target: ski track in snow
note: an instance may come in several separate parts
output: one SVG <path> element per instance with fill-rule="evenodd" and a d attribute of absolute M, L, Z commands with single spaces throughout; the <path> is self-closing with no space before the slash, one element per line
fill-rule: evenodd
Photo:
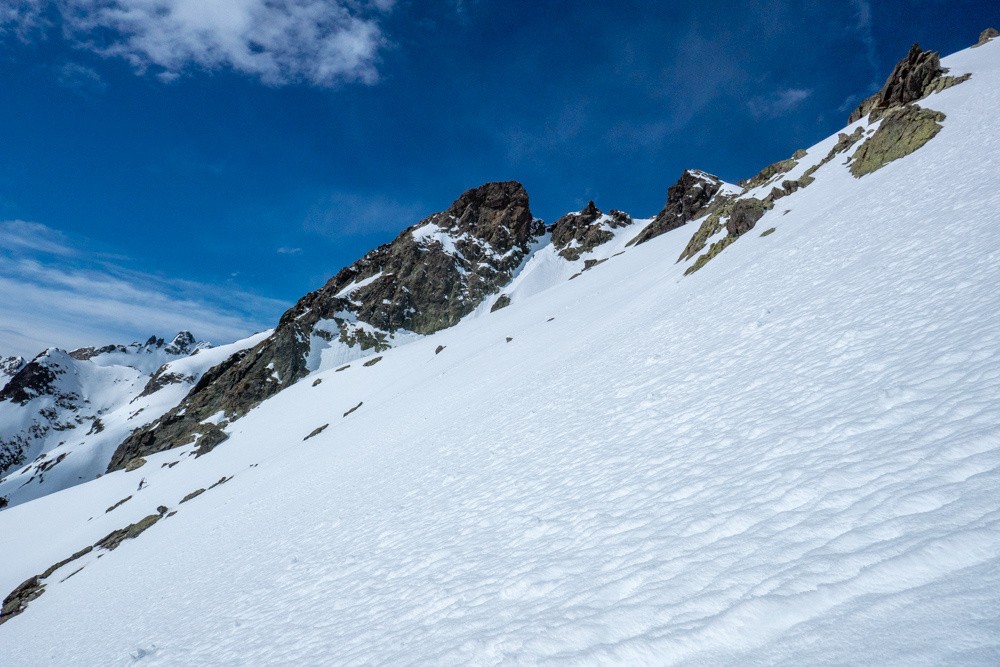
<path fill-rule="evenodd" d="M 189 460 L 184 450 L 162 453 L 135 473 L 119 473 L 0 513 L 0 554 L 27 553 L 0 573 L 4 591 L 96 538 L 227 474 L 236 478 L 184 505 L 179 512 L 44 594 L 0 630 L 0 650 L 7 665 L 60 664 L 114 665 L 627 663 L 632 664 L 997 664 L 1000 660 L 1000 234 L 1000 134 L 980 127 L 1000 109 L 1000 40 L 946 59 L 954 74 L 973 68 L 974 78 L 921 103 L 947 113 L 944 130 L 920 151 L 857 181 L 836 159 L 818 172 L 816 183 L 782 200 L 748 235 L 689 278 L 674 261 L 694 230 L 689 224 L 533 298 L 392 351 L 376 366 L 323 372 L 321 386 L 301 381 L 230 427 L 231 439 L 208 456 Z M 150 485 L 107 517 L 91 509 L 124 496 L 142 476 Z M 331 426 L 305 443 L 301 438 L 325 422 Z"/>

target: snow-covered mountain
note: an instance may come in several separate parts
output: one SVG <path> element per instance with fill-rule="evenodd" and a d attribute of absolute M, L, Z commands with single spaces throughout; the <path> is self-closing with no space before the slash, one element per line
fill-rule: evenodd
<path fill-rule="evenodd" d="M 17 371 L 10 374 L 0 392 L 0 506 L 12 506 L 103 475 L 112 452 L 131 431 L 158 417 L 178 403 L 207 370 L 267 334 L 218 348 L 196 341 L 191 332 L 181 331 L 169 342 L 152 335 L 145 343 L 81 348 L 68 352 L 54 348 L 45 350 L 29 362 L 10 363 Z"/>
<path fill-rule="evenodd" d="M 11 415 L 39 414 L 65 396 L 89 431 L 99 419 L 105 430 L 70 441 L 49 421 L 46 460 L 89 456 L 89 480 L 0 511 L 0 591 L 5 591 L 0 642 L 5 664 L 300 664 L 533 662 L 658 664 L 995 663 L 1000 651 L 1000 458 L 1000 225 L 1000 40 L 984 35 L 980 45 L 944 59 L 915 47 L 839 132 L 735 185 L 691 169 L 669 188 L 663 211 L 648 219 L 590 204 L 546 226 L 531 214 L 526 192 L 515 182 L 484 184 L 343 270 L 284 314 L 274 330 L 225 348 L 202 350 L 156 368 L 100 363 L 51 350 L 19 370 L 3 389 L 3 433 L 24 433 Z M 159 377 L 182 380 L 140 394 Z"/>

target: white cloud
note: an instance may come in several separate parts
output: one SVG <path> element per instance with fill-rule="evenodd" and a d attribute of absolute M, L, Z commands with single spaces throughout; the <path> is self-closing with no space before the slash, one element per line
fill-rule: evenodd
<path fill-rule="evenodd" d="M 71 255 L 76 253 L 62 233 L 41 224 L 19 220 L 0 221 L 0 249 L 15 251 L 37 251 L 50 254 L 63 255 Z"/>
<path fill-rule="evenodd" d="M 301 254 L 303 248 L 295 247 L 283 247 L 285 246 L 277 248 L 276 252 L 279 254 L 292 255 L 296 255 Z"/>
<path fill-rule="evenodd" d="M 56 69 L 57 79 L 60 84 L 82 95 L 93 93 L 100 93 L 106 89 L 106 84 L 100 75 L 92 68 L 73 62 L 69 62 Z"/>
<path fill-rule="evenodd" d="M 207 70 L 228 69 L 254 76 L 273 86 L 301 81 L 320 86 L 356 81 L 371 83 L 377 80 L 377 58 L 386 41 L 379 22 L 393 7 L 392 0 L 141 0 L 49 0 L 62 24 L 62 33 L 75 45 L 108 57 L 122 57 L 141 72 L 152 71 L 163 81 L 171 81 L 194 67 Z M 38 23 L 45 5 L 37 0 L 16 0 L 14 5 L 0 11 L 0 25 L 13 26 L 21 34 Z"/>
<path fill-rule="evenodd" d="M 752 98 L 748 101 L 749 110 L 755 119 L 771 118 L 781 116 L 797 107 L 805 100 L 810 97 L 813 91 L 810 89 L 788 88 L 776 92 L 766 97 L 759 96 Z"/>
<path fill-rule="evenodd" d="M 126 343 L 156 334 L 167 338 L 182 329 L 191 330 L 197 337 L 219 343 L 228 342 L 271 325 L 288 304 L 223 286 L 166 278 L 131 269 L 92 254 L 78 251 L 66 236 L 42 224 L 12 221 L 0 222 L 0 310 L 0 355 L 15 354 L 31 357 L 50 345 L 70 349 L 80 346 L 113 343 Z"/>

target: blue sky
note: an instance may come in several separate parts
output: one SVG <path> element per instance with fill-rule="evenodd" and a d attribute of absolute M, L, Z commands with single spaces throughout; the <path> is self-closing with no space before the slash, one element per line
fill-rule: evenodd
<path fill-rule="evenodd" d="M 838 130 L 861 97 L 874 91 L 913 41 L 946 54 L 973 44 L 981 29 L 999 22 L 998 3 L 979 0 L 868 2 L 542 2 L 337 0 L 6 0 L 0 11 L 0 266 L 0 353 L 33 354 L 49 344 L 67 347 L 170 334 L 182 327 L 219 343 L 270 325 L 285 307 L 350 262 L 424 216 L 445 207 L 465 189 L 489 180 L 517 179 L 526 184 L 535 214 L 549 222 L 591 200 L 646 217 L 661 208 L 667 187 L 689 166 L 735 181 Z"/>

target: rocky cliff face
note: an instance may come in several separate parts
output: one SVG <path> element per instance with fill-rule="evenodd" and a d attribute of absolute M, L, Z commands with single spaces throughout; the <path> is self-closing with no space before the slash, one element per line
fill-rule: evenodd
<path fill-rule="evenodd" d="M 686 170 L 674 185 L 669 188 L 667 199 L 663 209 L 656 215 L 651 223 L 633 240 L 631 244 L 641 244 L 667 232 L 682 226 L 704 214 L 709 204 L 722 186 L 722 181 L 713 175 L 695 170 Z"/>
<path fill-rule="evenodd" d="M 934 92 L 964 81 L 966 77 L 945 77 L 946 70 L 940 65 L 939 53 L 932 51 L 924 51 L 915 42 L 906 56 L 895 67 L 880 91 L 871 97 L 863 101 L 851 115 L 848 122 L 852 123 L 873 112 L 878 116 L 887 109 L 902 106 L 921 99 Z"/>
<path fill-rule="evenodd" d="M 183 403 L 148 427 L 136 431 L 117 448 L 108 470 L 124 467 L 133 458 L 196 441 L 201 451 L 207 451 L 226 438 L 220 426 L 203 420 L 222 411 L 227 419 L 235 418 L 317 368 L 330 350 L 341 361 L 388 348 L 401 336 L 431 333 L 453 325 L 509 282 L 537 239 L 545 233 L 544 225 L 531 214 L 527 193 L 519 182 L 492 182 L 464 192 L 451 206 L 404 230 L 395 240 L 372 251 L 331 278 L 322 288 L 305 296 L 282 316 L 273 334 L 257 346 L 232 357 L 203 376 Z"/>

